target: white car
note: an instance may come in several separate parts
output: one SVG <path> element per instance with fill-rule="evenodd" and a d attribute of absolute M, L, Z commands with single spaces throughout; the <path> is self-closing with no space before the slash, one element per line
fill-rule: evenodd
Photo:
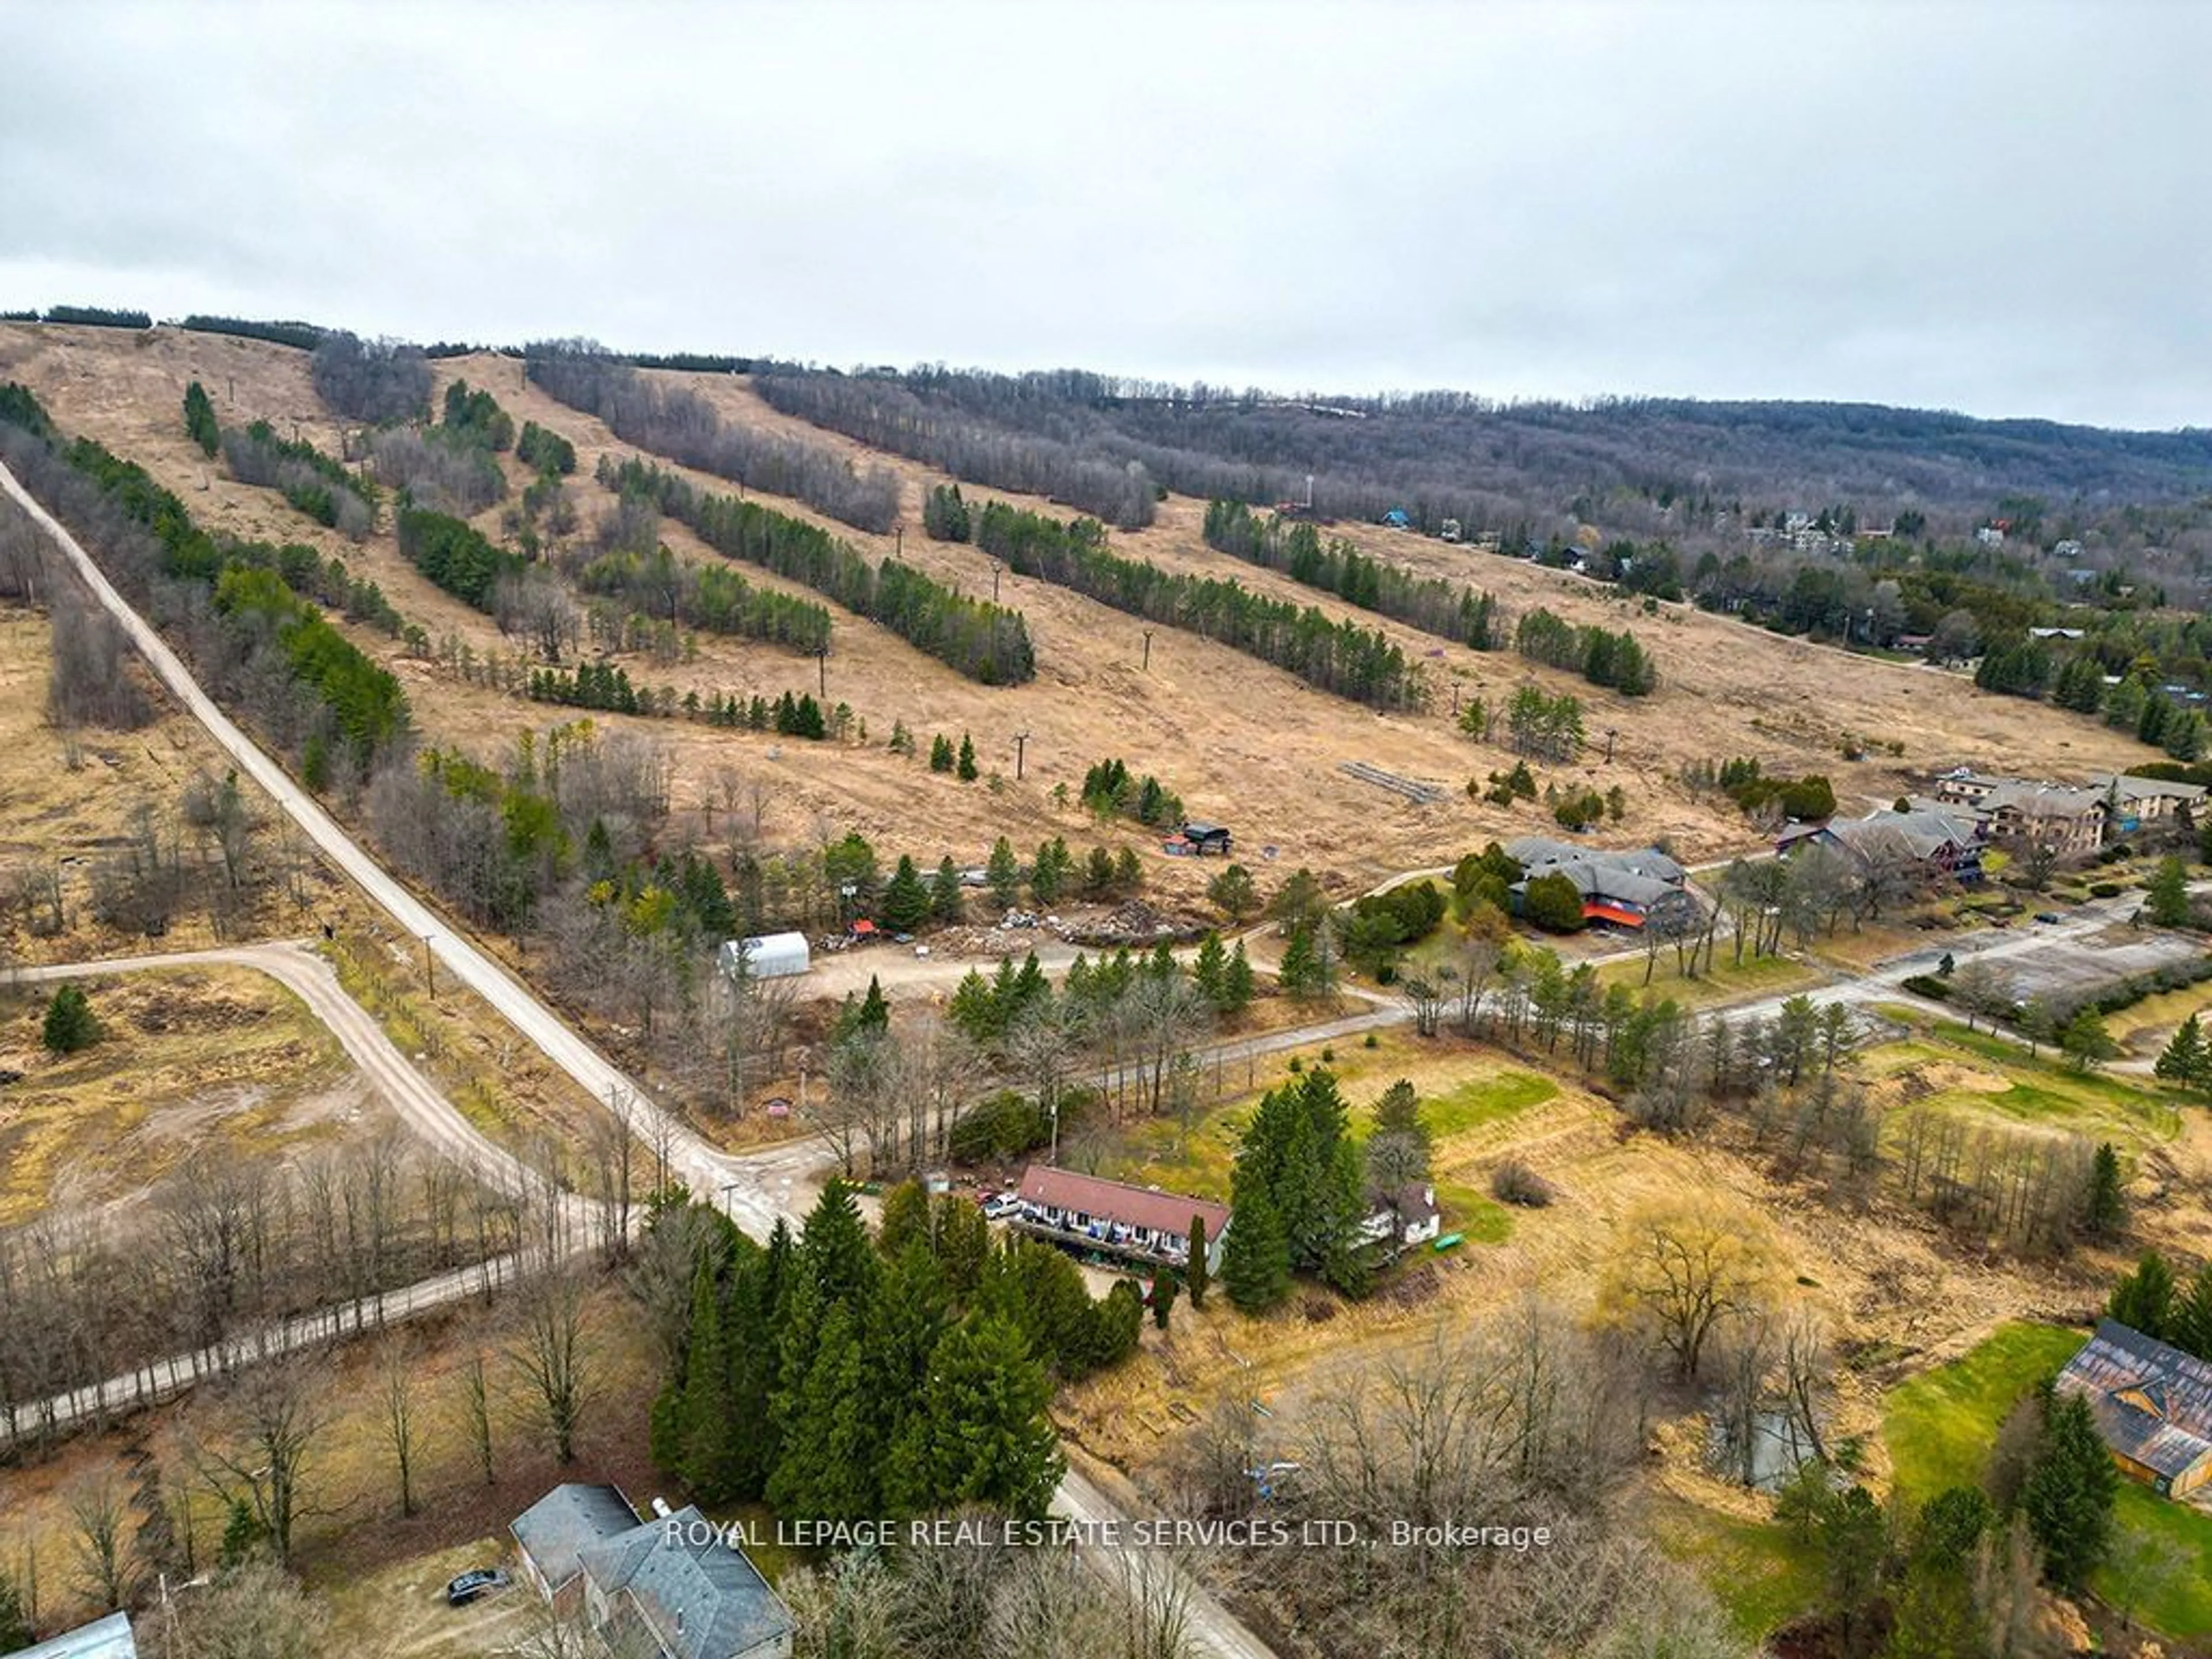
<path fill-rule="evenodd" d="M 1003 1220 L 1018 1214 L 1023 1207 L 1021 1200 L 1014 1194 L 1000 1194 L 991 1199 L 982 1207 L 982 1213 L 988 1220 Z"/>

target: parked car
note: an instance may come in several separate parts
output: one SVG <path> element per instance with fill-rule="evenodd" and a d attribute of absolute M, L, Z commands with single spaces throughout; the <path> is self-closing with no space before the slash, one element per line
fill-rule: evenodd
<path fill-rule="evenodd" d="M 2062 918 L 2057 913 L 2045 912 L 2036 914 L 2033 919 L 2038 924 L 2054 925 L 2061 923 Z"/>
<path fill-rule="evenodd" d="M 981 1208 L 986 1219 L 1000 1220 L 1010 1218 L 1019 1212 L 1022 1207 L 1020 1200 L 1015 1194 L 1003 1194 L 988 1200 Z"/>
<path fill-rule="evenodd" d="M 450 1581 L 447 1592 L 449 1605 L 458 1607 L 470 1603 L 482 1596 L 507 1587 L 509 1581 L 507 1574 L 501 1568 L 492 1567 L 471 1570 Z"/>

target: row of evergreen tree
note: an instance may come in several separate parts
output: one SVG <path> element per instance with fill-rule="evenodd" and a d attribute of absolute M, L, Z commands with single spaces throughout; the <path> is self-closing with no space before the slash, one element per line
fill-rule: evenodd
<path fill-rule="evenodd" d="M 516 458 L 539 475 L 572 476 L 576 470 L 577 458 L 574 447 L 569 439 L 526 419 L 515 444 Z"/>
<path fill-rule="evenodd" d="M 2178 761 L 2195 761 L 2206 752 L 2208 731 L 2205 715 L 2161 680 L 2154 666 L 2147 662 L 2108 679 L 2103 659 L 2087 644 L 2061 657 L 2046 641 L 2021 633 L 1989 644 L 1976 668 L 1975 683 L 1982 690 L 2031 699 L 2046 699 L 2058 707 L 2102 718 L 2113 729 L 2132 732 L 2140 741 L 2160 747 Z"/>
<path fill-rule="evenodd" d="M 850 544 L 818 527 L 750 501 L 700 492 L 678 476 L 635 457 L 618 463 L 603 456 L 598 474 L 600 483 L 619 495 L 641 496 L 689 526 L 715 550 L 809 587 L 857 615 L 868 618 L 968 678 L 987 685 L 1018 685 L 1034 678 L 1036 661 L 1022 613 L 962 594 L 892 556 L 872 566 Z"/>
<path fill-rule="evenodd" d="M 1656 684 L 1656 666 L 1630 630 L 1616 633 L 1595 625 L 1576 626 L 1540 606 L 1523 615 L 1516 628 L 1515 647 L 1530 660 L 1577 672 L 1595 685 L 1617 690 L 1626 696 L 1647 695 Z"/>
<path fill-rule="evenodd" d="M 1253 593 L 1236 581 L 1171 574 L 1144 560 L 1124 557 L 1108 551 L 1104 526 L 1089 517 L 1065 522 L 993 501 L 975 516 L 975 544 L 1018 574 L 1053 583 L 1145 620 L 1183 629 L 1279 666 L 1322 690 L 1378 708 L 1418 708 L 1425 695 L 1419 667 L 1382 633 L 1350 622 L 1333 622 L 1320 610 Z"/>
<path fill-rule="evenodd" d="M 496 545 L 465 520 L 425 508 L 402 507 L 397 517 L 398 540 L 400 551 L 418 571 L 436 586 L 477 610 L 490 613 L 495 589 L 502 578 L 520 576 L 528 567 L 528 561 Z"/>
<path fill-rule="evenodd" d="M 830 648 L 832 618 L 824 605 L 747 581 L 728 567 L 680 561 L 664 545 L 649 554 L 619 550 L 593 559 L 576 574 L 577 586 L 585 592 L 618 598 L 632 609 L 675 623 L 737 637 L 763 640 L 812 655 Z"/>
<path fill-rule="evenodd" d="M 1501 617 L 1491 594 L 1367 557 L 1346 539 L 1332 538 L 1325 545 L 1315 524 L 1271 514 L 1264 521 L 1243 501 L 1217 498 L 1209 502 L 1202 532 L 1208 545 L 1235 558 L 1288 574 L 1291 579 L 1424 631 L 1485 652 L 1498 647 Z"/>
<path fill-rule="evenodd" d="M 516 429 L 514 420 L 489 390 L 471 387 L 465 379 L 457 379 L 448 385 L 442 401 L 441 429 L 449 441 L 502 453 L 515 447 Z"/>
<path fill-rule="evenodd" d="M 135 464 L 124 461 L 93 440 L 80 438 L 64 447 L 49 416 L 29 389 L 12 383 L 0 388 L 0 418 L 43 444 L 125 517 L 148 532 L 160 549 L 159 574 L 208 589 L 218 613 L 252 653 L 272 656 L 280 675 L 302 687 L 326 713 L 331 733 L 345 744 L 361 769 L 410 729 L 409 705 L 397 680 L 326 621 L 319 606 L 296 594 L 279 571 L 277 550 L 218 540 L 195 524 L 183 501 Z M 327 737 L 316 726 L 302 735 L 301 754 L 303 775 L 313 787 L 328 779 Z"/>
<path fill-rule="evenodd" d="M 2110 1317 L 2148 1336 L 2170 1344 L 2203 1361 L 2212 1362 L 2212 1260 L 2201 1263 L 2185 1282 L 2159 1250 L 2145 1251 L 2135 1268 L 2117 1283 L 2106 1309 Z"/>
<path fill-rule="evenodd" d="M 848 1190 L 833 1180 L 794 1239 L 781 1224 L 763 1248 L 705 1206 L 661 1212 L 654 1229 L 689 1229 L 692 1305 L 650 1419 L 653 1456 L 707 1503 L 766 1500 L 781 1518 L 831 1522 L 899 1518 L 975 1504 L 1025 1519 L 1042 1516 L 1064 1468 L 1047 1412 L 1055 1379 L 1079 1378 L 1134 1351 L 1143 1310 L 1138 1291 L 1126 1281 L 1094 1303 L 1073 1263 L 1051 1248 L 1015 1237 L 994 1245 L 975 1206 L 952 1194 L 931 1199 L 911 1183 L 886 1194 L 880 1237 L 872 1241 Z"/>
<path fill-rule="evenodd" d="M 1183 821 L 1182 800 L 1151 774 L 1135 775 L 1122 760 L 1117 757 L 1093 764 L 1086 771 L 1079 798 L 1086 808 L 1100 817 L 1130 817 L 1148 826 L 1180 826 Z"/>

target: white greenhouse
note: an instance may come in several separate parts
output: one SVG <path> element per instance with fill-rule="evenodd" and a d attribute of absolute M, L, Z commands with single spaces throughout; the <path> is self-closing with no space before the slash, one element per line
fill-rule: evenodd
<path fill-rule="evenodd" d="M 722 972 L 735 978 L 741 971 L 760 979 L 800 975 L 810 970 L 811 958 L 806 936 L 796 931 L 725 941 L 718 951 L 718 963 Z"/>

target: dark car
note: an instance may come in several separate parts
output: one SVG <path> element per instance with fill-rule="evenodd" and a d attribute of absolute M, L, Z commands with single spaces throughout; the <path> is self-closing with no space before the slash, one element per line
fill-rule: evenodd
<path fill-rule="evenodd" d="M 500 1568 L 483 1568 L 467 1571 L 453 1579 L 447 1587 L 447 1595 L 449 1604 L 457 1607 L 467 1604 L 486 1595 L 506 1587 L 509 1582 L 507 1574 Z"/>
<path fill-rule="evenodd" d="M 2062 921 L 2062 917 L 2057 913 L 2045 912 L 2036 914 L 2033 919 L 2037 923 L 2047 925 L 2057 925 Z"/>

